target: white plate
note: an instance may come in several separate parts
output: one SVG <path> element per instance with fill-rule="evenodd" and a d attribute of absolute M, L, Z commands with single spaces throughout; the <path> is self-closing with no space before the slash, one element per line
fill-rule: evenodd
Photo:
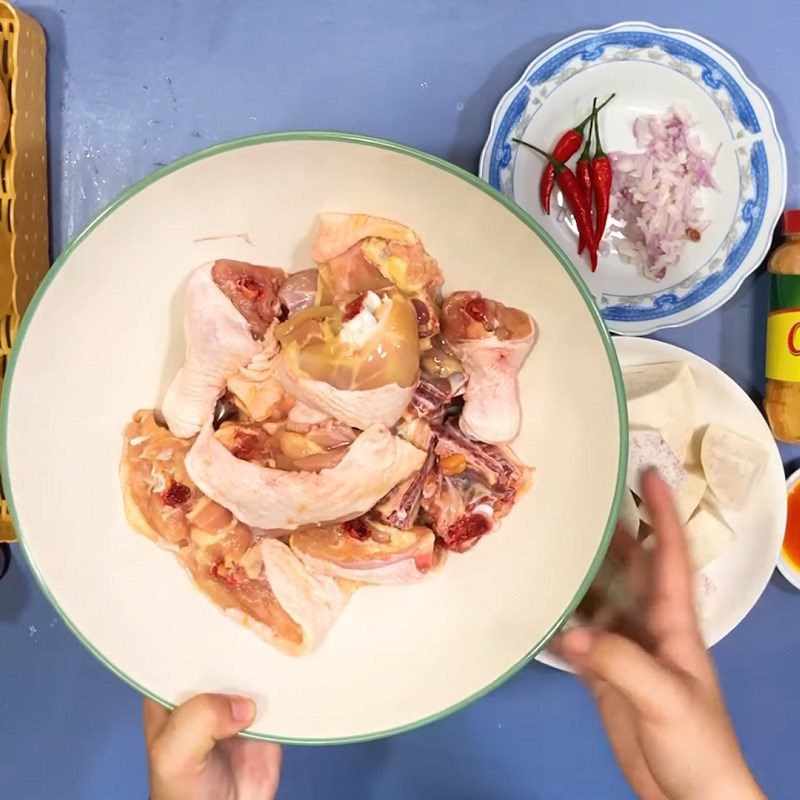
<path fill-rule="evenodd" d="M 741 388 L 717 367 L 688 351 L 656 340 L 617 337 L 613 339 L 622 366 L 685 360 L 689 365 L 698 388 L 699 400 L 696 421 L 697 429 L 714 422 L 762 444 L 768 451 L 767 465 L 746 508 L 739 512 L 715 508 L 736 533 L 735 543 L 702 571 L 716 588 L 713 594 L 700 602 L 702 629 L 706 643 L 710 648 L 731 632 L 745 617 L 765 589 L 778 560 L 786 524 L 786 483 L 779 451 L 769 428 L 759 410 Z M 566 665 L 546 650 L 537 655 L 538 660 L 560 669 L 567 669 Z"/>
<path fill-rule="evenodd" d="M 551 241 L 536 231 L 528 218 L 475 177 L 418 151 L 362 137 L 314 133 L 257 137 L 221 145 L 172 165 L 131 189 L 81 235 L 55 264 L 24 322 L 6 380 L 0 431 L 5 442 L 3 473 L 17 532 L 42 588 L 82 642 L 110 668 L 141 691 L 171 705 L 200 690 L 233 690 L 257 697 L 260 712 L 249 733 L 289 742 L 343 742 L 390 734 L 439 717 L 492 688 L 524 664 L 573 609 L 603 555 L 624 481 L 626 452 L 624 395 L 613 346 L 583 284 Z M 357 593 L 317 652 L 299 659 L 283 655 L 225 617 L 191 584 L 174 558 L 131 531 L 125 522 L 117 473 L 124 424 L 136 408 L 156 405 L 182 358 L 181 310 L 186 276 L 197 264 L 222 255 L 297 269 L 308 267 L 315 217 L 321 210 L 358 211 L 396 218 L 416 229 L 444 269 L 447 290 L 471 287 L 532 312 L 542 336 L 520 378 L 525 418 L 516 451 L 537 469 L 535 485 L 497 532 L 417 585 L 366 588 Z M 571 486 L 583 486 L 582 504 L 572 503 Z"/>
<path fill-rule="evenodd" d="M 628 22 L 602 30 L 581 32 L 556 44 L 533 61 L 497 106 L 480 163 L 480 176 L 514 200 L 539 221 L 575 263 L 596 299 L 611 331 L 638 335 L 665 327 L 685 324 L 714 310 L 733 295 L 747 275 L 759 266 L 771 245 L 773 230 L 784 205 L 786 190 L 786 158 L 770 104 L 730 55 L 707 40 L 686 31 L 662 29 L 647 23 Z M 537 154 L 510 141 L 516 137 L 548 149 L 562 132 L 576 125 L 590 111 L 593 96 L 603 99 L 613 91 L 617 96 L 599 115 L 604 150 L 636 151 L 631 125 L 640 114 L 662 113 L 675 103 L 689 110 L 697 121 L 697 131 L 704 146 L 711 152 L 720 147 L 714 174 L 720 191 L 705 189 L 700 197 L 710 224 L 698 244 L 687 244 L 680 260 L 659 284 L 644 277 L 636 266 L 623 263 L 613 251 L 601 259 L 596 273 L 592 274 L 585 259 L 577 255 L 573 218 L 558 219 L 559 192 L 554 195 L 551 216 L 545 215 L 538 200 L 538 184 L 544 162 Z"/>

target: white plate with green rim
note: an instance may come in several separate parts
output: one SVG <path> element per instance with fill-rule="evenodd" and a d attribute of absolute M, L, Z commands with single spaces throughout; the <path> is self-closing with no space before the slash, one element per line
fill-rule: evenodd
<path fill-rule="evenodd" d="M 699 356 L 676 346 L 652 339 L 615 336 L 613 340 L 622 367 L 645 364 L 684 361 L 689 364 L 698 390 L 698 404 L 695 425 L 697 431 L 712 423 L 725 427 L 761 444 L 767 453 L 766 467 L 753 487 L 752 495 L 744 508 L 737 511 L 724 508 L 711 501 L 717 514 L 723 518 L 735 533 L 734 542 L 702 570 L 702 577 L 696 578 L 697 606 L 705 642 L 709 648 L 722 640 L 745 618 L 765 589 L 778 561 L 786 524 L 786 486 L 781 458 L 774 438 L 760 410 L 737 383 L 717 367 Z M 568 669 L 564 662 L 545 649 L 537 655 L 537 660 L 560 669 Z M 699 444 L 696 433 L 695 445 Z"/>
<path fill-rule="evenodd" d="M 358 136 L 313 132 L 261 136 L 227 143 L 176 162 L 128 190 L 84 231 L 55 263 L 23 323 L 6 378 L 0 423 L 5 444 L 2 469 L 15 528 L 41 588 L 81 642 L 108 667 L 141 692 L 171 706 L 200 691 L 235 691 L 256 697 L 259 711 L 249 735 L 292 743 L 340 743 L 385 736 L 440 718 L 494 688 L 529 661 L 573 610 L 603 558 L 624 482 L 626 410 L 615 351 L 589 294 L 564 255 L 530 218 L 473 176 L 431 156 L 391 143 Z M 316 214 L 324 210 L 363 212 L 394 218 L 417 230 L 444 270 L 447 290 L 473 288 L 533 313 L 542 335 L 521 376 L 524 427 L 514 448 L 536 471 L 535 484 L 498 530 L 465 555 L 451 557 L 440 571 L 411 586 L 366 588 L 357 592 L 317 652 L 299 659 L 285 656 L 224 616 L 190 582 L 174 558 L 131 531 L 125 520 L 117 475 L 123 425 L 136 408 L 156 406 L 182 358 L 181 307 L 185 278 L 196 265 L 223 256 L 299 269 L 310 265 L 310 243 Z M 574 503 L 574 486 L 582 487 L 581 504 Z"/>

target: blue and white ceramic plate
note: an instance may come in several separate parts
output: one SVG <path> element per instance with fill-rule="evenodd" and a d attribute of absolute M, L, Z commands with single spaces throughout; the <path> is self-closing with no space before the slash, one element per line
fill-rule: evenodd
<path fill-rule="evenodd" d="M 786 156 L 769 102 L 730 55 L 707 40 L 687 31 L 663 29 L 643 22 L 625 22 L 600 31 L 584 31 L 561 41 L 533 61 L 497 106 L 480 163 L 480 177 L 512 199 L 541 224 L 577 266 L 600 307 L 610 330 L 639 336 L 665 327 L 682 325 L 708 314 L 733 296 L 747 275 L 756 269 L 767 254 L 786 195 Z M 543 163 L 535 153 L 512 142 L 515 137 L 551 149 L 560 134 L 577 124 L 590 110 L 593 97 L 603 98 L 616 91 L 616 96 L 599 117 L 605 151 L 636 151 L 632 122 L 642 114 L 661 114 L 676 105 L 691 112 L 703 147 L 712 153 L 719 148 L 713 176 L 719 188 L 702 190 L 699 199 L 709 224 L 698 243 L 687 243 L 680 259 L 659 283 L 645 277 L 640 267 L 622 262 L 613 245 L 593 273 L 576 251 L 577 238 L 571 216 L 559 213 L 562 202 L 556 190 L 551 216 L 544 215 L 538 200 L 538 185 Z"/>

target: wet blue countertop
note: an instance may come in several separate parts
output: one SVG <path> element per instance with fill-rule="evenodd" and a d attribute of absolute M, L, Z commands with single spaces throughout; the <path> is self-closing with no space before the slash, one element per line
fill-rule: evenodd
<path fill-rule="evenodd" d="M 276 130 L 318 128 L 354 131 L 393 139 L 432 152 L 474 172 L 494 105 L 535 55 L 567 34 L 643 15 L 643 3 L 618 0 L 545 3 L 540 0 L 421 0 L 358 2 L 223 0 L 108 2 L 42 0 L 19 4 L 43 23 L 48 41 L 52 245 L 54 254 L 123 188 L 179 156 L 233 137 Z M 382 741 L 339 748 L 287 748 L 281 799 L 540 798 L 547 800 L 631 797 L 612 759 L 588 696 L 574 678 L 533 664 L 484 699 L 427 728 Z M 62 625 L 15 550 L 10 571 L 0 583 L 0 796 L 9 800 L 141 800 L 147 792 L 138 695 L 101 666 Z M 795 732 L 800 708 L 797 684 L 800 659 L 800 595 L 776 574 L 753 612 L 713 652 L 747 759 L 771 799 L 798 797 Z M 772 101 L 789 160 L 789 204 L 800 204 L 797 178 L 800 107 L 796 29 L 800 6 L 772 0 L 751 4 L 677 0 L 647 18 L 657 24 L 691 29 L 718 42 L 735 56 Z M 762 268 L 720 312 L 659 336 L 717 363 L 758 400 L 763 389 L 764 318 L 768 285 Z M 781 449 L 788 469 L 800 466 L 800 447 Z"/>

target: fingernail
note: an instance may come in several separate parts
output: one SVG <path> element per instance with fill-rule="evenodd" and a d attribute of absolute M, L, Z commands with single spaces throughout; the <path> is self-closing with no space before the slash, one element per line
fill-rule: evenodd
<path fill-rule="evenodd" d="M 596 631 L 591 628 L 585 627 L 578 627 L 565 632 L 562 636 L 560 642 L 560 646 L 566 656 L 575 658 L 579 658 L 587 655 L 591 650 L 594 644 L 596 637 Z"/>
<path fill-rule="evenodd" d="M 251 699 L 245 697 L 233 696 L 230 699 L 231 714 L 234 721 L 238 723 L 247 723 L 255 716 L 255 705 Z"/>

